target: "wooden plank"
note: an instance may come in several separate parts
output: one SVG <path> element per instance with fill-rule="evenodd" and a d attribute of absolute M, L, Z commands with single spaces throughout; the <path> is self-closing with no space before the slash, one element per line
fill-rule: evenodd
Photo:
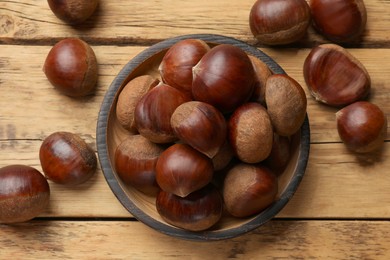
<path fill-rule="evenodd" d="M 310 94 L 303 77 L 303 64 L 311 49 L 277 49 L 267 48 L 263 50 L 283 67 L 287 73 L 299 82 L 306 92 L 308 100 L 308 113 L 310 121 L 311 133 L 312 142 L 331 142 L 340 141 L 336 127 L 335 113 L 340 109 L 321 104 L 315 101 Z M 388 61 L 390 58 L 390 49 L 346 49 L 361 62 L 366 67 L 371 79 L 371 91 L 368 100 L 380 106 L 387 116 L 390 114 L 390 89 L 388 85 L 389 79 L 388 71 L 390 71 L 390 65 Z M 388 125 L 387 133 L 389 133 L 390 125 Z M 387 140 L 390 138 L 388 134 Z"/>
<path fill-rule="evenodd" d="M 256 42 L 249 28 L 249 12 L 254 2 L 253 0 L 227 1 L 220 0 L 210 1 L 203 0 L 199 1 L 101 1 L 97 11 L 89 21 L 80 26 L 70 26 L 57 19 L 51 11 L 46 1 L 10 1 L 0 0 L 0 42 L 7 43 L 46 42 L 65 37 L 76 36 L 82 37 L 94 42 L 104 44 L 150 43 L 174 36 L 191 33 L 209 33 L 220 34 L 237 38 L 255 44 Z M 363 46 L 389 46 L 388 30 L 390 22 L 390 16 L 386 14 L 390 5 L 389 1 L 375 0 L 365 0 L 368 16 L 367 28 L 364 35 Z M 312 45 L 325 40 L 311 29 L 307 38 L 302 41 L 302 45 Z"/>
<path fill-rule="evenodd" d="M 82 99 L 69 98 L 56 92 L 46 78 L 42 70 L 43 63 L 51 46 L 26 46 L 2 45 L 0 55 L 0 86 L 2 90 L 0 113 L 1 117 L 0 126 L 0 139 L 42 139 L 54 131 L 67 130 L 78 133 L 87 139 L 89 143 L 94 143 L 96 123 L 100 106 L 105 93 L 115 76 L 130 59 L 146 48 L 138 46 L 119 47 L 113 46 L 93 46 L 99 61 L 99 80 L 96 95 Z M 340 142 L 335 124 L 335 113 L 337 109 L 328 107 L 318 103 L 311 97 L 304 81 L 302 69 L 303 63 L 309 52 L 309 49 L 275 49 L 267 48 L 263 50 L 273 58 L 284 68 L 286 72 L 294 78 L 303 86 L 307 93 L 312 142 L 316 143 L 323 142 Z M 372 92 L 370 100 L 380 106 L 386 114 L 390 114 L 390 104 L 389 100 L 390 86 L 390 75 L 386 72 L 390 70 L 390 49 L 349 49 L 351 53 L 364 63 L 372 77 Z"/>
<path fill-rule="evenodd" d="M 390 143 L 386 142 L 383 152 L 359 157 L 347 151 L 343 144 L 312 144 L 307 171 L 296 193 L 284 209 L 276 217 L 292 218 L 390 218 L 390 198 L 388 194 L 390 187 L 390 176 L 387 171 L 390 167 Z M 71 188 L 50 182 L 51 192 L 50 207 L 40 216 L 51 217 L 122 217 L 126 218 L 131 216 L 122 206 L 113 194 L 105 180 L 100 167 L 94 177 L 84 184 Z M 13 140 L 9 141 L 1 141 L 0 166 L 20 163 L 32 166 L 41 171 L 38 154 L 41 141 L 37 140 Z"/>
<path fill-rule="evenodd" d="M 117 217 L 115 216 L 127 217 L 131 216 L 122 206 L 111 191 L 106 182 L 99 165 L 97 171 L 87 182 L 77 186 L 71 187 L 61 185 L 49 181 L 50 189 L 51 190 L 49 208 L 41 215 L 51 217 Z M 0 154 L 0 166 L 15 164 L 23 164 L 31 166 L 42 172 L 42 170 L 39 159 L 39 149 L 42 142 L 39 140 L 13 140 L 9 141 L 0 141 L 0 147 L 2 151 Z"/>
<path fill-rule="evenodd" d="M 2 93 L 0 100 L 2 106 L 0 110 L 1 119 L 0 128 L 4 134 L 0 139 L 42 139 L 53 131 L 64 130 L 75 132 L 80 134 L 90 142 L 94 142 L 96 124 L 101 102 L 106 91 L 115 75 L 133 56 L 143 49 L 142 47 L 132 47 L 128 48 L 116 47 L 113 53 L 110 47 L 95 48 L 99 64 L 99 76 L 96 94 L 87 98 L 77 99 L 68 97 L 57 92 L 49 83 L 42 69 L 46 56 L 52 46 L 6 46 L 1 46 L 0 61 L 0 82 Z"/>
<path fill-rule="evenodd" d="M 390 255 L 390 224 L 386 221 L 272 221 L 260 228 L 243 236 L 229 240 L 214 242 L 197 242 L 181 240 L 161 234 L 149 228 L 138 222 L 112 221 L 80 222 L 64 221 L 36 221 L 29 223 L 9 226 L 0 224 L 0 259 L 126 259 L 226 259 L 230 258 L 247 259 L 388 259 Z"/>
<path fill-rule="evenodd" d="M 96 149 L 95 130 L 97 117 L 101 101 L 112 80 L 127 61 L 146 48 L 137 46 L 122 47 L 108 46 L 93 46 L 98 57 L 100 68 L 99 82 L 96 95 L 82 100 L 69 98 L 56 92 L 46 79 L 41 68 L 50 46 L 25 46 L 3 45 L 0 54 L 0 87 L 2 91 L 0 98 L 0 144 L 2 151 L 0 157 L 1 165 L 16 163 L 24 163 L 39 168 L 38 151 L 43 138 L 55 131 L 65 130 L 77 133 Z M 307 175 L 296 195 L 286 209 L 280 213 L 280 217 L 371 217 L 378 218 L 390 216 L 389 209 L 376 202 L 381 201 L 388 201 L 386 194 L 388 188 L 386 169 L 389 169 L 389 143 L 387 143 L 382 155 L 369 168 L 364 160 L 374 160 L 376 155 L 370 155 L 360 160 L 355 156 L 346 151 L 344 145 L 332 142 L 339 142 L 334 121 L 335 110 L 318 104 L 307 93 L 309 102 L 308 109 L 311 127 L 312 148 Z M 112 194 L 99 170 L 95 178 L 83 186 L 73 189 L 64 188 L 59 185 L 52 185 L 53 191 L 51 207 L 43 216 L 71 216 L 75 217 L 90 216 L 104 217 L 129 216 Z M 388 115 L 390 111 L 389 95 L 390 91 L 389 74 L 385 72 L 390 70 L 390 49 L 377 50 L 361 49 L 351 49 L 352 53 L 362 60 L 371 74 L 373 82 L 373 92 L 371 100 L 380 105 Z M 268 49 L 263 50 L 280 63 L 288 73 L 304 85 L 301 69 L 303 62 L 309 50 L 285 49 Z M 356 198 L 356 191 L 355 187 L 359 187 L 359 197 Z M 86 212 L 85 205 L 92 205 Z M 312 207 L 299 207 L 306 204 Z"/>
<path fill-rule="evenodd" d="M 390 164 L 390 143 L 386 143 L 384 149 L 376 153 L 365 155 L 358 155 L 350 153 L 343 144 L 321 144 L 311 145 L 311 149 L 307 171 L 297 192 L 290 202 L 278 216 L 281 217 L 290 217 L 297 216 L 305 218 L 315 218 L 316 215 L 322 218 L 386 218 L 390 217 L 390 199 L 388 195 L 390 188 L 390 176 L 388 171 Z"/>

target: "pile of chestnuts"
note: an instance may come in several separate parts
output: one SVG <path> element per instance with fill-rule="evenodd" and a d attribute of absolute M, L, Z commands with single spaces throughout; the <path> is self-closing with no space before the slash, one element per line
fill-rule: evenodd
<path fill-rule="evenodd" d="M 298 41 L 304 37 L 310 25 L 318 32 L 333 43 L 322 44 L 312 49 L 305 61 L 303 70 L 304 78 L 310 93 L 317 101 L 334 107 L 341 108 L 336 114 L 337 129 L 341 139 L 352 152 L 365 153 L 377 150 L 382 146 L 387 134 L 387 117 L 377 105 L 364 101 L 369 95 L 371 87 L 371 79 L 364 65 L 339 44 L 345 44 L 358 43 L 362 36 L 367 22 L 367 12 L 363 0 L 343 0 L 339 1 L 321 0 L 294 0 L 289 1 L 279 0 L 257 0 L 252 7 L 249 18 L 249 24 L 252 33 L 260 43 L 271 45 L 280 45 L 292 43 Z"/>
<path fill-rule="evenodd" d="M 129 134 L 117 147 L 115 153 L 115 170 L 124 183 L 148 195 L 155 197 L 157 211 L 167 223 L 186 230 L 199 231 L 211 228 L 226 214 L 239 218 L 249 217 L 262 211 L 274 201 L 278 192 L 278 176 L 282 174 L 290 158 L 290 138 L 299 131 L 305 119 L 307 102 L 305 92 L 296 80 L 285 74 L 274 74 L 265 63 L 235 46 L 226 44 L 210 45 L 200 39 L 187 39 L 176 43 L 166 52 L 159 67 L 160 79 L 145 74 L 131 79 L 119 94 L 115 110 L 118 122 Z M 360 153 L 372 152 L 382 146 L 387 134 L 387 118 L 379 107 L 365 100 L 369 95 L 371 87 L 370 77 L 363 64 L 338 44 L 322 44 L 312 49 L 305 61 L 303 71 L 308 90 L 317 101 L 336 107 L 342 107 L 336 114 L 338 134 L 350 150 Z M 43 141 L 38 154 L 44 175 L 32 167 L 24 165 L 12 165 L 0 168 L 0 223 L 12 223 L 30 220 L 43 212 L 49 204 L 50 190 L 48 180 L 65 185 L 78 185 L 88 180 L 96 171 L 97 159 L 93 150 L 77 135 L 67 132 L 54 132 Z M 259 42 L 270 45 L 282 45 L 298 41 L 304 37 L 310 25 L 318 32 L 335 43 L 352 43 L 360 39 L 365 29 L 367 18 L 365 6 L 362 0 L 331 1 L 327 0 L 311 0 L 309 5 L 306 0 L 257 0 L 252 7 L 249 18 L 250 29 Z M 96 57 L 91 47 L 79 38 L 67 38 L 56 44 L 47 55 L 43 70 L 50 83 L 63 94 L 74 97 L 87 96 L 95 90 L 98 74 Z M 98 5 L 98 0 L 79 1 L 71 0 L 64 1 L 48 0 L 49 7 L 59 19 L 73 25 L 86 21 L 95 11 Z"/>
<path fill-rule="evenodd" d="M 155 197 L 156 210 L 166 222 L 177 227 L 192 231 L 206 230 L 216 224 L 224 214 L 240 218 L 250 217 L 264 210 L 275 200 L 278 192 L 278 176 L 282 174 L 290 158 L 290 137 L 298 132 L 305 119 L 307 102 L 304 90 L 294 79 L 285 74 L 274 74 L 265 63 L 256 57 L 249 55 L 237 46 L 228 44 L 212 45 L 198 39 L 187 39 L 176 42 L 166 52 L 159 65 L 159 79 L 149 75 L 141 75 L 129 80 L 119 93 L 115 109 L 117 121 L 128 133 L 115 149 L 114 164 L 116 173 L 125 184 L 149 196 Z"/>

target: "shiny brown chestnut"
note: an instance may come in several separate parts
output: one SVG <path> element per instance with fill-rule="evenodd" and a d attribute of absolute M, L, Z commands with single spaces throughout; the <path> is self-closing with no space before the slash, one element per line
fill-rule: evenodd
<path fill-rule="evenodd" d="M 387 118 L 383 111 L 376 105 L 367 101 L 358 101 L 343 108 L 336 113 L 336 119 L 338 132 L 341 139 L 350 150 L 359 153 L 369 153 L 382 147 L 387 134 Z"/>
<path fill-rule="evenodd" d="M 134 117 L 138 132 L 151 141 L 157 143 L 168 143 L 177 140 L 172 128 L 170 120 L 173 113 L 178 106 L 190 100 L 189 96 L 182 92 L 164 83 L 160 83 L 144 95 L 136 104 L 134 112 Z"/>
<path fill-rule="evenodd" d="M 211 158 L 216 155 L 226 140 L 227 132 L 227 126 L 226 121 L 222 113 L 214 107 L 206 103 L 197 101 L 190 101 L 183 104 L 176 108 L 171 118 L 171 125 L 176 135 L 182 141 L 188 144 L 197 150 Z"/>
<path fill-rule="evenodd" d="M 312 14 L 314 28 L 321 34 L 332 41 L 338 43 L 349 43 L 354 42 L 359 39 L 362 35 L 366 26 L 367 18 L 367 13 L 364 2 L 363 0 L 340 0 L 336 1 L 332 0 L 310 0 L 310 6 Z"/>
<path fill-rule="evenodd" d="M 160 189 L 156 181 L 156 172 L 155 170 L 158 159 L 161 153 L 165 150 L 163 146 L 154 143 L 140 135 L 130 135 L 120 143 L 115 152 L 115 171 L 123 182 L 144 193 L 150 195 L 156 195 Z"/>
<path fill-rule="evenodd" d="M 278 184 L 276 176 L 271 171 L 265 167 L 260 165 L 240 163 L 236 165 L 231 169 L 230 169 L 225 178 L 223 188 L 223 198 L 228 212 L 235 217 L 247 217 L 260 212 L 270 205 L 275 200 L 278 190 Z"/>
<path fill-rule="evenodd" d="M 186 144 L 177 143 L 166 149 L 159 157 L 156 166 L 156 180 L 161 189 L 167 192 L 172 193 L 178 196 L 183 197 L 207 185 L 211 181 L 213 174 L 213 165 L 211 159 L 196 150 L 190 146 Z"/>
<path fill-rule="evenodd" d="M 183 198 L 167 192 L 165 191 L 160 191 L 156 199 L 156 208 L 161 217 L 168 223 L 177 227 L 192 231 L 200 231 L 208 229 L 214 225 L 221 219 L 223 210 L 223 203 L 221 195 L 215 187 L 211 185 L 208 185 L 203 188 L 194 192 Z"/>
<path fill-rule="evenodd" d="M 246 103 L 237 108 L 229 119 L 229 141 L 235 154 L 242 162 L 251 163 L 257 163 L 262 161 L 267 158 L 271 151 L 273 139 L 273 129 L 270 117 L 266 109 L 258 103 L 250 102 L 251 103 Z"/>
<path fill-rule="evenodd" d="M 252 94 L 256 81 L 256 76 L 251 61 L 246 53 L 238 47 L 230 44 L 220 44 L 209 51 L 203 56 L 199 62 L 193 69 L 193 76 L 192 93 L 194 100 L 200 101 L 211 104 L 223 113 L 228 113 L 233 111 L 234 109 L 248 100 Z"/>
<path fill-rule="evenodd" d="M 162 78 L 164 82 L 173 87 L 192 95 L 192 69 L 199 61 L 210 49 L 210 48 L 205 41 L 198 39 L 187 39 L 178 42 L 171 46 L 164 56 L 162 60 L 158 69 Z"/>
<path fill-rule="evenodd" d="M 69 24 L 79 24 L 83 22 L 89 18 L 95 11 L 98 5 L 99 0 L 48 0 L 49 7 L 56 16 L 60 19 Z"/>
<path fill-rule="evenodd" d="M 305 0 L 257 0 L 251 8 L 249 19 L 249 23 L 252 34 L 257 38 L 259 42 L 270 45 L 279 45 L 291 43 L 303 38 L 310 23 L 311 14 L 309 6 Z"/>
<path fill-rule="evenodd" d="M 52 85 L 63 94 L 73 97 L 79 97 L 88 95 L 93 93 L 96 87 L 98 76 L 98 67 L 96 57 L 94 51 L 87 43 L 80 39 L 76 38 L 67 38 L 60 41 L 49 51 L 44 64 L 43 70 L 47 78 Z"/>
<path fill-rule="evenodd" d="M 134 113 L 135 107 L 137 103 L 148 91 L 154 87 L 159 84 L 159 80 L 149 75 L 143 75 L 135 78 L 131 80 L 127 83 L 119 94 L 116 106 L 116 116 L 121 126 L 132 133 L 137 133 L 137 129 L 134 118 Z"/>
<path fill-rule="evenodd" d="M 0 168 L 0 223 L 14 223 L 27 221 L 41 214 L 48 207 L 50 196 L 50 188 L 48 183 L 44 176 L 39 171 L 32 167 L 24 165 L 11 165 Z"/>
<path fill-rule="evenodd" d="M 285 136 L 290 136 L 297 132 L 302 125 L 306 116 L 307 102 L 306 95 L 303 89 L 299 83 L 291 77 L 285 74 L 276 74 L 271 76 L 267 79 L 265 96 L 267 109 L 275 132 L 280 135 Z"/>
<path fill-rule="evenodd" d="M 368 72 L 362 63 L 344 48 L 335 44 L 322 44 L 312 49 L 304 62 L 303 72 L 305 81 L 312 96 L 318 101 L 336 107 L 347 105 L 359 100 L 366 98 L 370 91 L 371 87 L 371 80 Z"/>
<path fill-rule="evenodd" d="M 97 159 L 94 151 L 81 137 L 76 134 L 68 132 L 55 132 L 43 139 L 39 152 L 39 157 L 43 171 L 47 178 L 52 181 L 60 184 L 69 185 L 77 185 L 85 182 L 95 173 L 97 166 Z"/>

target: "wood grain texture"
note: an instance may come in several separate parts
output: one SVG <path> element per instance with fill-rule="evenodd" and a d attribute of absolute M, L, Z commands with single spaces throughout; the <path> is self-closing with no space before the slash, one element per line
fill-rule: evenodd
<path fill-rule="evenodd" d="M 253 44 L 257 43 L 249 29 L 249 13 L 254 0 L 228 1 L 219 0 L 211 1 L 174 1 L 170 0 L 146 1 L 101 1 L 95 14 L 84 24 L 76 27 L 69 26 L 54 16 L 46 1 L 33 0 L 10 1 L 0 0 L 0 43 L 48 43 L 65 37 L 76 36 L 81 37 L 95 43 L 104 44 L 148 44 L 178 35 L 190 33 L 211 33 L 234 37 Z M 390 40 L 388 36 L 388 26 L 390 19 L 388 12 L 390 2 L 385 0 L 371 0 L 365 1 L 368 15 L 367 27 L 363 39 L 362 45 L 372 47 L 385 47 L 390 45 Z M 307 37 L 301 41 L 300 46 L 310 46 L 326 41 L 311 28 Z"/>
<path fill-rule="evenodd" d="M 93 46 L 99 61 L 99 80 L 96 95 L 82 99 L 73 99 L 60 94 L 48 82 L 42 70 L 44 60 L 51 46 L 34 46 L 2 45 L 0 55 L 0 87 L 2 91 L 0 98 L 0 136 L 2 152 L 0 156 L 0 164 L 24 163 L 40 168 L 38 157 L 39 146 L 42 140 L 54 131 L 65 130 L 77 133 L 96 149 L 96 122 L 99 109 L 105 93 L 116 75 L 130 59 L 146 48 L 138 46 Z M 388 178 L 385 169 L 389 169 L 389 143 L 387 143 L 381 156 L 376 159 L 376 154 L 366 156 L 360 159 L 346 150 L 340 142 L 336 129 L 334 113 L 338 110 L 316 103 L 307 92 L 302 74 L 303 62 L 310 49 L 277 49 L 266 48 L 261 49 L 273 58 L 293 77 L 305 87 L 308 99 L 308 112 L 310 120 L 312 147 L 307 173 L 296 195 L 279 216 L 284 217 L 297 217 L 314 218 L 329 217 L 378 218 L 390 216 L 390 209 L 376 201 L 389 201 L 387 194 L 388 182 L 380 181 Z M 109 189 L 100 170 L 96 178 L 84 186 L 74 189 L 68 189 L 54 184 L 51 206 L 43 216 L 71 216 L 76 217 L 91 216 L 104 217 L 129 216 Z M 382 107 L 387 115 L 390 115 L 389 86 L 390 76 L 383 71 L 390 71 L 390 49 L 350 49 L 350 51 L 364 63 L 372 77 L 373 89 L 370 100 Z M 85 204 L 95 205 L 85 211 Z M 371 166 L 364 161 L 377 161 Z M 310 207 L 300 207 L 300 205 L 310 205 Z"/>
<path fill-rule="evenodd" d="M 390 143 L 387 143 L 381 152 L 359 157 L 346 150 L 343 144 L 325 144 L 312 144 L 306 173 L 296 193 L 288 204 L 277 216 L 285 218 L 343 218 L 363 219 L 374 218 L 378 219 L 390 218 L 390 198 L 388 194 L 390 187 L 390 176 L 387 171 L 390 167 Z M 74 217 L 78 218 L 87 217 L 119 217 L 130 218 L 131 216 L 121 205 L 111 191 L 99 167 L 94 177 L 82 185 L 72 188 L 49 182 L 51 190 L 50 208 L 40 216 L 51 217 Z M 41 170 L 39 162 L 38 153 L 41 142 L 40 140 L 10 140 L 8 141 L 0 141 L 0 146 L 3 151 L 0 155 L 0 165 L 20 163 L 26 164 Z"/>
<path fill-rule="evenodd" d="M 14 129 L 12 135 L 13 139 L 42 139 L 51 133 L 60 129 L 76 132 L 86 138 L 88 142 L 94 143 L 96 123 L 100 105 L 107 90 L 117 74 L 130 59 L 146 48 L 138 46 L 117 47 L 113 46 L 92 46 L 96 54 L 99 65 L 99 80 L 97 90 L 95 95 L 82 99 L 76 99 L 65 96 L 56 91 L 47 80 L 42 70 L 43 63 L 51 46 L 32 46 L 2 45 L 0 55 L 0 87 L 2 91 L 0 98 L 0 103 L 5 105 L 0 107 L 0 113 L 2 117 L 0 123 L 0 138 L 4 138 L 1 133 L 6 134 L 7 129 Z M 336 142 L 340 141 L 335 125 L 335 113 L 338 109 L 319 104 L 310 95 L 303 78 L 303 63 L 311 49 L 282 49 L 260 48 L 267 54 L 281 65 L 285 71 L 302 85 L 307 93 L 308 103 L 308 111 L 311 129 L 311 139 L 313 143 L 328 142 Z M 390 104 L 389 100 L 390 86 L 390 74 L 385 72 L 390 70 L 390 49 L 347 49 L 365 65 L 370 74 L 372 81 L 372 89 L 370 100 L 380 106 L 386 114 L 390 115 Z M 16 108 L 24 108 L 22 113 Z M 390 140 L 389 134 L 386 140 Z"/>
<path fill-rule="evenodd" d="M 257 259 L 388 259 L 390 255 L 390 224 L 386 221 L 271 221 L 261 228 L 240 237 L 224 241 L 214 242 L 194 242 L 181 240 L 163 235 L 142 225 L 138 222 L 116 221 L 77 222 L 49 221 L 36 221 L 29 223 L 10 226 L 0 225 L 0 242 L 1 248 L 0 259 L 128 259 Z"/>
<path fill-rule="evenodd" d="M 249 12 L 254 0 L 225 1 L 221 0 L 210 1 L 202 0 L 111 1 L 101 0 L 97 11 L 85 24 L 70 27 L 54 16 L 45 0 L 0 0 L 0 166 L 19 163 L 30 165 L 40 170 L 38 152 L 42 140 L 54 131 L 65 130 L 79 134 L 96 150 L 96 122 L 101 102 L 114 77 L 130 59 L 153 44 L 171 37 L 192 33 L 209 33 L 230 36 L 259 47 L 281 65 L 285 71 L 304 87 L 308 98 L 308 112 L 310 120 L 312 144 L 307 172 L 296 194 L 276 218 L 257 230 L 241 237 L 213 243 L 198 243 L 179 240 L 157 233 L 134 219 L 121 205 L 108 187 L 100 167 L 92 179 L 80 186 L 69 188 L 50 182 L 51 192 L 50 206 L 39 218 L 26 223 L 11 225 L 0 225 L 0 259 L 211 259 L 243 258 L 251 259 L 390 259 L 390 231 L 390 178 L 390 127 L 383 150 L 369 155 L 358 156 L 348 151 L 340 141 L 335 126 L 335 109 L 319 104 L 312 99 L 303 80 L 302 69 L 304 60 L 313 46 L 327 41 L 310 28 L 307 36 L 298 43 L 283 47 L 271 48 L 259 44 L 250 32 L 248 20 Z M 96 94 L 82 99 L 73 99 L 60 94 L 49 84 L 42 70 L 43 63 L 48 52 L 55 43 L 66 37 L 79 37 L 91 44 L 96 53 L 99 65 L 99 80 Z M 390 120 L 390 39 L 388 31 L 390 24 L 390 0 L 365 0 L 368 14 L 368 23 L 361 44 L 349 46 L 348 50 L 365 65 L 372 79 L 372 90 L 369 100 L 379 105 Z"/>

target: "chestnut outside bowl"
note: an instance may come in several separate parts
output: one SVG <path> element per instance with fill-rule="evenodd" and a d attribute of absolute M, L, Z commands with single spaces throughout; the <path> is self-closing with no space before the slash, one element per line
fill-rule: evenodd
<path fill-rule="evenodd" d="M 128 211 L 137 219 L 153 229 L 168 235 L 184 239 L 203 241 L 228 239 L 244 234 L 262 225 L 274 217 L 288 202 L 294 194 L 304 175 L 308 159 L 310 146 L 310 130 L 307 114 L 303 126 L 292 138 L 292 156 L 286 169 L 278 179 L 279 192 L 273 204 L 259 214 L 246 218 L 235 218 L 224 215 L 220 222 L 206 231 L 194 232 L 178 228 L 166 223 L 159 215 L 155 206 L 155 198 L 144 194 L 129 186 L 124 184 L 115 172 L 114 161 L 115 149 L 119 144 L 129 133 L 121 127 L 116 118 L 116 103 L 119 94 L 128 81 L 140 75 L 149 74 L 161 79 L 158 70 L 159 63 L 170 46 L 181 40 L 190 38 L 203 40 L 211 46 L 222 44 L 231 44 L 239 47 L 249 54 L 255 56 L 265 62 L 275 75 L 285 73 L 281 67 L 267 55 L 258 49 L 236 39 L 218 35 L 202 34 L 193 35 L 186 35 L 168 39 L 158 43 L 144 50 L 128 62 L 113 81 L 106 94 L 100 109 L 97 125 L 97 144 L 98 154 L 102 170 L 108 184 L 117 198 Z"/>

